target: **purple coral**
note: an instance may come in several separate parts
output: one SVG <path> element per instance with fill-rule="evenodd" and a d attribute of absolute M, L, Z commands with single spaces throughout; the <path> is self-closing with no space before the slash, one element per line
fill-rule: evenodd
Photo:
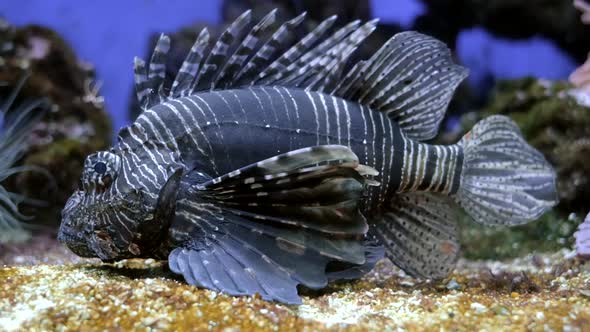
<path fill-rule="evenodd" d="M 581 11 L 582 12 L 581 21 L 586 24 L 590 24 L 590 5 L 587 1 L 583 0 L 574 0 L 573 4 L 575 8 Z"/>
<path fill-rule="evenodd" d="M 590 212 L 586 217 L 584 222 L 579 226 L 577 231 L 574 235 L 576 240 L 576 252 L 579 257 L 586 258 L 590 258 Z"/>

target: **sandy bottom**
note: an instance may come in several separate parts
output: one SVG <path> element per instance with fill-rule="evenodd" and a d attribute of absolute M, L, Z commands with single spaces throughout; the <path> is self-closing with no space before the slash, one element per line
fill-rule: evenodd
<path fill-rule="evenodd" d="M 590 264 L 579 261 L 567 250 L 550 254 L 534 255 L 506 262 L 460 261 L 456 270 L 446 281 L 434 283 L 422 282 L 408 277 L 388 261 L 382 261 L 373 272 L 358 282 L 334 284 L 321 292 L 304 290 L 304 304 L 297 307 L 266 302 L 256 297 L 233 297 L 186 285 L 167 270 L 164 263 L 151 260 L 130 260 L 111 265 L 78 258 L 59 245 L 50 236 L 39 236 L 26 245 L 0 247 L 0 331 L 43 330 L 199 330 L 247 331 L 256 330 L 348 330 L 352 331 L 381 330 L 477 330 L 590 331 Z"/>

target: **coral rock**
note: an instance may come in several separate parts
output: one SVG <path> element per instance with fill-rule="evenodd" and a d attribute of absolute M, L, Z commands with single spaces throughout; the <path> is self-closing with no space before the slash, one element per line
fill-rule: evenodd
<path fill-rule="evenodd" d="M 0 86 L 0 98 L 7 95 L 26 69 L 30 75 L 18 98 L 23 99 L 46 97 L 52 105 L 51 110 L 34 130 L 29 140 L 30 149 L 24 155 L 23 164 L 40 166 L 48 171 L 54 178 L 50 180 L 43 174 L 28 172 L 18 176 L 9 187 L 25 195 L 48 202 L 48 207 L 36 215 L 42 216 L 39 222 L 59 223 L 59 213 L 69 195 L 76 189 L 85 156 L 95 151 L 109 147 L 111 138 L 111 123 L 96 87 L 92 66 L 79 60 L 73 51 L 59 35 L 50 29 L 38 26 L 25 26 L 21 28 L 15 28 L 5 21 L 0 21 L 0 81 L 6 82 L 8 86 Z"/>

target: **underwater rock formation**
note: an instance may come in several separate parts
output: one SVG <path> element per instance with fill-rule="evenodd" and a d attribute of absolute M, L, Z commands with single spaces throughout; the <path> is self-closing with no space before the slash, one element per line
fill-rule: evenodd
<path fill-rule="evenodd" d="M 426 8 L 425 13 L 416 18 L 413 29 L 429 34 L 441 39 L 453 49 L 457 36 L 461 30 L 478 26 L 484 27 L 495 35 L 515 39 L 523 39 L 538 35 L 549 38 L 578 61 L 583 61 L 588 51 L 587 47 L 590 43 L 590 27 L 583 24 L 579 19 L 579 14 L 573 6 L 571 0 L 562 0 L 535 2 L 527 0 L 494 0 L 490 1 L 470 0 L 422 0 Z"/>
<path fill-rule="evenodd" d="M 52 181 L 42 174 L 28 172 L 19 175 L 6 185 L 19 193 L 47 202 L 49 206 L 40 212 L 38 222 L 54 224 L 59 221 L 59 214 L 69 194 L 77 187 L 84 157 L 88 154 L 109 146 L 111 137 L 111 124 L 98 91 L 92 66 L 79 60 L 68 44 L 56 33 L 50 29 L 38 26 L 13 27 L 7 21 L 0 21 L 0 81 L 6 82 L 6 86 L 0 87 L 0 98 L 6 96 L 22 75 L 23 69 L 29 71 L 30 75 L 17 99 L 45 97 L 51 105 L 51 110 L 35 128 L 35 135 L 30 137 L 28 143 L 30 147 L 24 154 L 22 164 L 39 166 L 54 176 Z"/>

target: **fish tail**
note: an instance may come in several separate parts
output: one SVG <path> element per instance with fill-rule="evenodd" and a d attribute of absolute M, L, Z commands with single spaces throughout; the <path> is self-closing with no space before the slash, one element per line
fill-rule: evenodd
<path fill-rule="evenodd" d="M 464 156 L 460 184 L 456 197 L 459 203 L 476 222 L 487 225 L 520 225 L 536 219 L 557 203 L 556 180 L 556 173 L 541 153 L 526 142 L 516 124 L 507 116 L 495 115 L 487 118 L 477 123 L 457 144 L 462 147 Z"/>

